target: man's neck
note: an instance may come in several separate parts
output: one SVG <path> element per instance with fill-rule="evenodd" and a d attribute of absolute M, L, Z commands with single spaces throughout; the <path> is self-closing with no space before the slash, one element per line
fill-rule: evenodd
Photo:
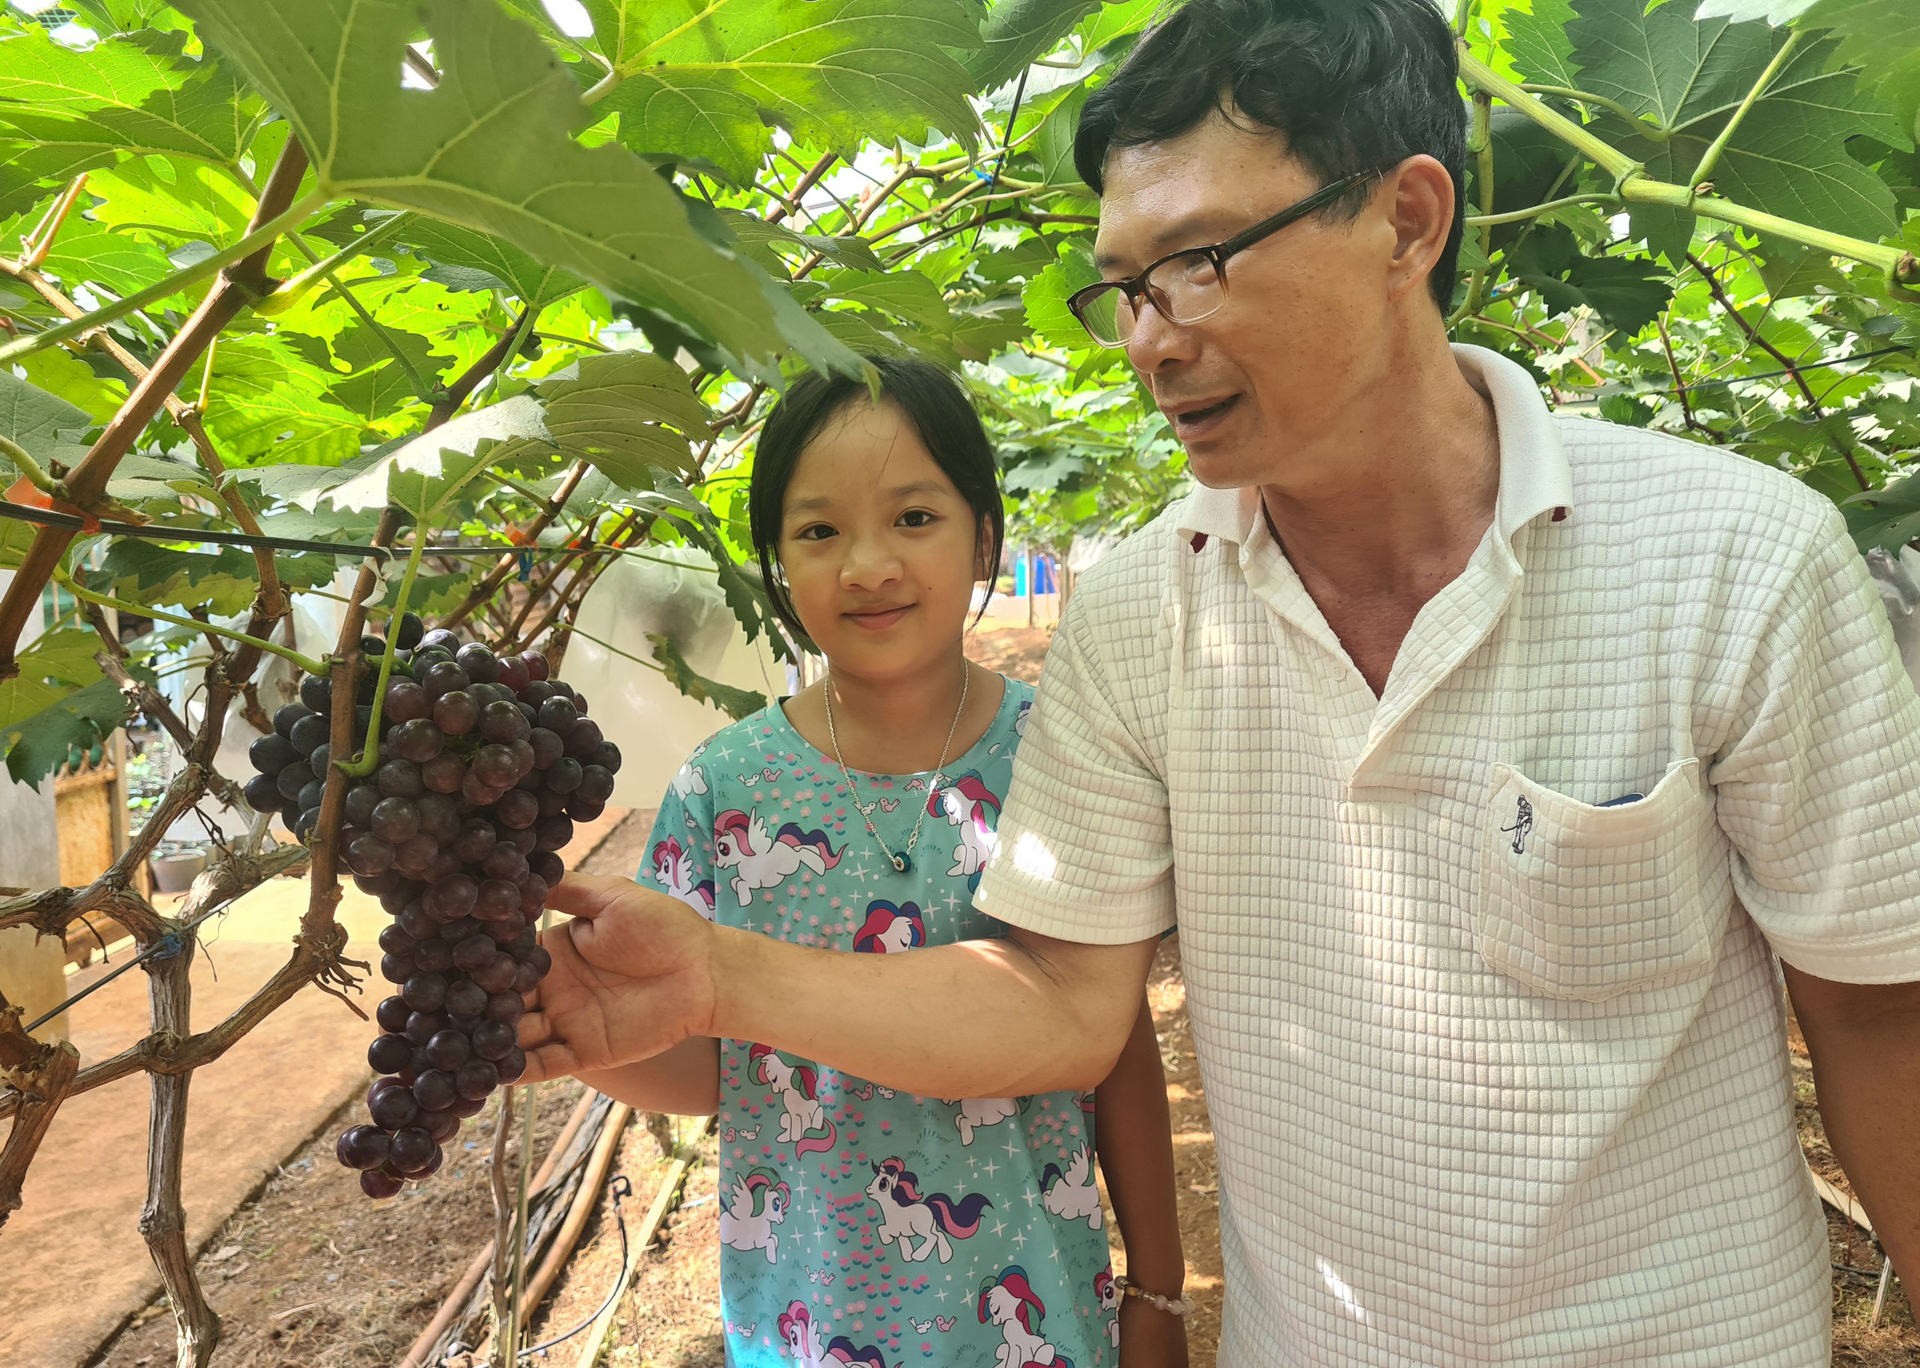
<path fill-rule="evenodd" d="M 1498 432 L 1491 403 L 1465 377 L 1444 340 L 1392 360 L 1381 373 L 1392 378 L 1354 407 L 1350 421 L 1311 448 L 1290 455 L 1289 468 L 1326 473 L 1315 484 L 1264 484 L 1261 491 L 1270 527 L 1318 600 L 1324 590 L 1343 601 L 1381 597 L 1424 601 L 1461 571 L 1492 520 L 1499 484 Z"/>

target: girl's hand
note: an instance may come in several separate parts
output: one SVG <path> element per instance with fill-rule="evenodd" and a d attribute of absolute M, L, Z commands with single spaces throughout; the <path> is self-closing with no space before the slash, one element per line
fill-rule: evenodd
<path fill-rule="evenodd" d="M 569 874 L 549 896 L 549 905 L 572 918 L 544 932 L 542 943 L 553 957 L 550 972 L 529 999 L 529 1011 L 520 1024 L 519 1039 L 528 1056 L 527 1083 L 648 1059 L 705 1030 L 714 1012 L 713 927 L 685 904 L 624 879 Z"/>
<path fill-rule="evenodd" d="M 1123 1297 L 1119 1310 L 1120 1332 L 1120 1368 L 1187 1368 L 1189 1363 L 1185 1319 L 1159 1310 L 1136 1297 Z"/>

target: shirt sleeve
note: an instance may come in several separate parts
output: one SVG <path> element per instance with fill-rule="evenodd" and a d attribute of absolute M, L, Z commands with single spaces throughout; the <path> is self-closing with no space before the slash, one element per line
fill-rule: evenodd
<path fill-rule="evenodd" d="M 976 896 L 977 907 L 1004 922 L 1059 939 L 1098 944 L 1120 944 L 1149 939 L 1173 927 L 1175 916 L 1168 800 L 1162 774 L 1118 705 L 1089 620 L 1071 604 L 1048 655 L 1026 735 L 1018 753 L 994 854 Z"/>
<path fill-rule="evenodd" d="M 1902 665 L 1887 617 L 1863 563 L 1835 513 L 1783 595 L 1750 668 L 1738 723 L 1712 766 L 1718 818 L 1735 848 L 1731 869 L 1740 900 L 1783 960 L 1806 973 L 1841 982 L 1890 983 L 1920 980 L 1920 697 Z"/>
<path fill-rule="evenodd" d="M 713 799 L 708 772 L 697 750 L 674 778 L 664 794 L 635 880 L 644 886 L 659 888 L 691 906 L 711 920 L 715 912 L 715 887 L 712 860 Z"/>

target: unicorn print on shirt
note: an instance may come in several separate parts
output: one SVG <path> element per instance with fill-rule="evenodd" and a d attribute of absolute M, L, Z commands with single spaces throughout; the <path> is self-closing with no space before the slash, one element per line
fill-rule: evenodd
<path fill-rule="evenodd" d="M 753 890 L 778 887 L 803 867 L 817 875 L 837 866 L 844 850 L 835 853 L 824 830 L 804 831 L 795 823 L 787 823 L 770 839 L 764 819 L 735 809 L 719 813 L 714 828 L 714 866 L 736 871 L 730 883 L 741 907 L 750 906 Z"/>
<path fill-rule="evenodd" d="M 994 822 L 1001 808 L 1000 798 L 991 791 L 977 771 L 969 771 L 928 796 L 927 815 L 945 818 L 955 832 L 954 863 L 947 875 L 967 878 L 969 891 L 977 889 L 981 874 L 993 853 L 996 837 Z"/>
<path fill-rule="evenodd" d="M 781 1141 L 794 1144 L 796 1157 L 811 1152 L 824 1152 L 832 1150 L 837 1137 L 836 1127 L 826 1116 L 818 1097 L 818 1078 L 813 1066 L 792 1064 L 769 1046 L 757 1043 L 751 1046 L 749 1057 L 752 1080 L 779 1092 L 784 1109 L 777 1138 Z"/>
<path fill-rule="evenodd" d="M 676 773 L 670 782 L 670 791 L 683 800 L 694 795 L 704 795 L 710 790 L 705 769 L 695 763 L 705 751 L 704 743 Z"/>
<path fill-rule="evenodd" d="M 1099 1308 L 1113 1316 L 1107 1327 L 1111 1344 L 1117 1351 L 1120 1343 L 1120 1325 L 1117 1315 L 1120 1299 L 1120 1294 L 1110 1269 L 1105 1269 L 1095 1276 L 1093 1287 Z"/>
<path fill-rule="evenodd" d="M 875 900 L 869 904 L 867 917 L 854 938 L 853 951 L 865 953 L 900 953 L 926 944 L 925 920 L 917 904 L 910 902 L 897 906 L 887 900 Z"/>
<path fill-rule="evenodd" d="M 981 1213 L 993 1204 L 978 1192 L 956 1203 L 948 1194 L 919 1195 L 917 1175 L 905 1169 L 903 1160 L 894 1156 L 872 1166 L 876 1175 L 866 1190 L 881 1211 L 875 1233 L 882 1243 L 897 1242 L 900 1257 L 907 1262 L 924 1261 L 937 1251 L 940 1263 L 950 1262 L 953 1251 L 949 1239 L 971 1238 L 980 1228 Z"/>
<path fill-rule="evenodd" d="M 773 1227 L 784 1221 L 791 1199 L 790 1186 L 769 1169 L 756 1167 L 735 1180 L 720 1213 L 720 1239 L 725 1244 L 741 1251 L 764 1250 L 769 1265 L 777 1261 L 778 1236 Z"/>
<path fill-rule="evenodd" d="M 977 1130 L 990 1127 L 1017 1115 L 1020 1106 L 1014 1098 L 978 1098 L 947 1101 L 959 1108 L 955 1123 L 963 1145 L 972 1146 Z"/>
<path fill-rule="evenodd" d="M 687 851 L 676 837 L 670 836 L 655 843 L 651 853 L 652 878 L 670 894 L 711 920 L 715 904 L 714 883 L 710 878 L 695 883 Z"/>
<path fill-rule="evenodd" d="M 1071 1221 L 1086 1220 L 1092 1230 L 1102 1229 L 1103 1217 L 1098 1191 L 1093 1178 L 1090 1154 L 1086 1146 L 1080 1145 L 1074 1152 L 1064 1173 L 1056 1164 L 1048 1163 L 1043 1172 L 1042 1181 L 1043 1203 L 1048 1211 L 1061 1219 Z"/>
<path fill-rule="evenodd" d="M 1004 1342 L 997 1352 L 995 1368 L 1072 1368 L 1071 1360 L 1061 1355 L 1038 1331 L 1046 1308 L 1030 1285 L 1026 1271 L 1019 1265 L 1010 1265 L 997 1277 L 983 1282 L 977 1300 L 977 1315 L 980 1323 L 1001 1327 Z"/>

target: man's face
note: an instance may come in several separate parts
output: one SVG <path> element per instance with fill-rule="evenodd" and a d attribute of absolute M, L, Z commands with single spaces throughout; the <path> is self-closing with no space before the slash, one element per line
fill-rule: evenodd
<path fill-rule="evenodd" d="M 1304 493 L 1339 473 L 1329 466 L 1339 443 L 1325 440 L 1350 427 L 1355 403 L 1387 379 L 1383 354 L 1391 321 L 1387 277 L 1396 235 L 1389 218 L 1370 209 L 1354 222 L 1335 211 L 1296 222 L 1229 259 L 1225 271 L 1225 302 L 1218 312 L 1194 324 L 1173 325 L 1151 306 L 1143 310 L 1125 350 L 1187 449 L 1195 478 L 1212 487 L 1275 485 Z M 1095 254 L 1105 279 L 1127 279 L 1170 252 L 1216 243 L 1322 188 L 1314 174 L 1289 156 L 1271 130 L 1240 128 L 1219 114 L 1175 139 L 1112 150 L 1107 163 Z"/>

